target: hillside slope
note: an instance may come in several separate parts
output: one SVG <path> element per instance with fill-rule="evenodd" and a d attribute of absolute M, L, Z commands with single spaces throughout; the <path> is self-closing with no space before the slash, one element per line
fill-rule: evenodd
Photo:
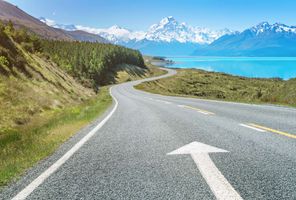
<path fill-rule="evenodd" d="M 95 34 L 93 34 L 83 31 L 68 31 L 57 28 L 51 27 L 47 25 L 43 22 L 37 19 L 15 6 L 3 0 L 0 0 L 0 20 L 7 22 L 11 21 L 16 27 L 21 28 L 26 28 L 32 32 L 43 38 L 50 39 L 59 40 L 74 41 L 72 40 L 93 42 L 110 43 L 107 40 Z"/>
<path fill-rule="evenodd" d="M 7 22 L 10 20 L 18 27 L 26 27 L 38 35 L 46 38 L 64 40 L 72 40 L 74 39 L 63 31 L 64 30 L 57 29 L 50 27 L 43 23 L 39 20 L 31 16 L 17 7 L 5 1 L 1 0 L 0 1 L 0 20 Z"/>
<path fill-rule="evenodd" d="M 61 69 L 54 63 L 31 51 L 35 51 L 33 48 L 28 51 L 28 47 L 34 46 L 34 41 L 25 43 L 23 42 L 19 43 L 9 35 L 4 32 L 8 30 L 7 26 L 5 31 L 1 27 L 0 34 L 0 90 L 0 107 L 1 111 L 0 116 L 0 130 L 4 130 L 10 127 L 28 122 L 33 115 L 52 108 L 61 108 L 74 103 L 80 103 L 94 94 L 91 89 L 84 87 Z"/>

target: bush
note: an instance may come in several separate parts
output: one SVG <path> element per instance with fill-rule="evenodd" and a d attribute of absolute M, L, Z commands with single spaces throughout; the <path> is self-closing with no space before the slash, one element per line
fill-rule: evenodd
<path fill-rule="evenodd" d="M 0 56 L 0 65 L 6 67 L 10 64 L 9 63 L 8 59 L 4 56 Z"/>

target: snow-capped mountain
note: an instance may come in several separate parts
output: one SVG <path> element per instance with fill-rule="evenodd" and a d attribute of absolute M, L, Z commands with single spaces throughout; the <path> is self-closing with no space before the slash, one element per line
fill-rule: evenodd
<path fill-rule="evenodd" d="M 116 25 L 112 26 L 109 28 L 104 29 L 92 28 L 79 25 L 75 26 L 78 30 L 82 30 L 88 32 L 99 35 L 112 42 L 113 43 L 118 44 L 124 42 L 128 42 L 128 41 L 136 39 L 136 40 L 140 40 L 144 38 L 145 33 L 140 31 L 132 31 L 121 27 Z"/>
<path fill-rule="evenodd" d="M 222 35 L 231 33 L 232 32 L 227 29 L 218 31 L 213 31 L 209 29 L 205 28 L 188 26 L 186 23 L 180 23 L 177 21 L 171 16 L 163 19 L 157 24 L 152 25 L 147 32 L 145 36 L 146 39 L 149 40 L 155 41 L 168 42 L 177 41 L 183 43 L 188 43 L 186 42 L 192 43 L 207 44 L 212 42 L 216 39 L 222 36 Z"/>
<path fill-rule="evenodd" d="M 39 20 L 44 23 L 48 25 L 49 26 L 56 28 L 62 29 L 68 31 L 73 31 L 77 30 L 76 26 L 74 25 L 70 25 L 58 24 L 54 21 L 49 19 L 43 18 L 45 17 L 40 17 Z"/>
<path fill-rule="evenodd" d="M 59 28 L 70 31 L 77 30 L 82 30 L 90 33 L 99 35 L 112 42 L 116 44 L 120 44 L 127 43 L 131 41 L 137 41 L 146 40 L 156 42 L 172 42 L 189 43 L 208 44 L 212 42 L 223 35 L 232 33 L 233 32 L 227 29 L 216 31 L 211 30 L 206 28 L 194 27 L 187 25 L 184 23 L 180 23 L 171 16 L 164 18 L 158 23 L 151 26 L 146 32 L 142 31 L 134 31 L 115 25 L 105 29 L 101 28 L 94 28 L 78 25 L 66 25 L 58 24 L 51 20 L 43 18 L 40 18 L 41 21 L 52 27 Z"/>
<path fill-rule="evenodd" d="M 295 33 L 296 35 L 296 26 L 288 26 L 284 24 L 279 23 L 271 24 L 267 23 L 269 22 L 263 22 L 259 24 L 255 26 L 254 26 L 248 30 L 258 35 L 272 32 L 275 33 Z"/>
<path fill-rule="evenodd" d="M 194 55 L 202 55 L 225 56 L 296 56 L 296 26 L 288 26 L 280 23 L 270 24 L 267 22 L 263 22 L 241 32 L 237 32 L 229 35 L 225 35 L 216 40 L 212 43 L 206 47 L 200 48 L 195 51 Z"/>
<path fill-rule="evenodd" d="M 235 56 L 296 56 L 296 26 L 289 26 L 279 23 L 271 24 L 264 22 L 240 32 L 236 32 L 226 29 L 215 31 L 207 28 L 195 27 L 179 22 L 171 16 L 162 19 L 159 23 L 152 25 L 146 32 L 142 31 L 134 31 L 124 28 L 115 25 L 109 28 L 103 29 L 93 28 L 77 25 L 63 25 L 55 23 L 54 21 L 43 18 L 39 19 L 50 26 L 67 30 L 82 30 L 89 33 L 96 34 L 116 44 L 123 45 L 131 48 L 138 49 L 144 54 L 157 55 L 192 55 L 193 51 L 195 55 Z"/>

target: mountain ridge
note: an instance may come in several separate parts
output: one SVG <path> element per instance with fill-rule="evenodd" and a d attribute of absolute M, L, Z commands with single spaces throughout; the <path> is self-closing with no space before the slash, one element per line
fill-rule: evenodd
<path fill-rule="evenodd" d="M 210 43 L 223 35 L 232 33 L 234 32 L 227 29 L 217 31 L 214 31 L 207 28 L 195 27 L 190 26 L 185 23 L 179 23 L 176 19 L 171 16 L 163 18 L 159 23 L 151 25 L 147 31 L 133 31 L 117 25 L 114 25 L 108 28 L 104 29 L 93 28 L 79 25 L 65 25 L 56 23 L 52 20 L 44 18 L 38 18 L 48 25 L 54 27 L 69 30 L 82 30 L 94 34 L 96 34 L 104 38 L 113 43 L 131 48 L 140 50 L 143 54 L 152 55 L 190 55 L 194 50 Z"/>
<path fill-rule="evenodd" d="M 48 25 L 54 27 L 69 30 L 69 26 L 73 30 L 81 30 L 95 34 L 99 35 L 111 41 L 116 44 L 127 42 L 134 40 L 138 41 L 146 39 L 146 40 L 160 42 L 169 42 L 174 41 L 182 43 L 191 43 L 206 44 L 211 42 L 223 35 L 234 32 L 228 29 L 224 29 L 216 31 L 206 28 L 196 27 L 190 26 L 183 22 L 183 23 L 178 22 L 174 17 L 170 16 L 164 18 L 158 23 L 151 25 L 147 31 L 133 31 L 122 27 L 117 25 L 114 25 L 108 28 L 94 28 L 78 25 L 66 25 L 55 23 L 53 20 L 47 19 L 43 17 L 39 18 Z"/>
<path fill-rule="evenodd" d="M 296 56 L 296 26 L 289 26 L 279 23 L 270 24 L 267 22 L 262 22 L 243 31 L 234 33 L 229 35 L 225 35 L 216 40 L 208 46 L 202 48 L 196 49 L 193 55 L 212 56 Z"/>

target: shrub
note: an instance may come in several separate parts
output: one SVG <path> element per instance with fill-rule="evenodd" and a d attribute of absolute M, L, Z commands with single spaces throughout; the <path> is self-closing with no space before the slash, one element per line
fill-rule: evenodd
<path fill-rule="evenodd" d="M 10 64 L 9 63 L 8 59 L 4 56 L 0 56 L 0 65 L 6 67 Z"/>

